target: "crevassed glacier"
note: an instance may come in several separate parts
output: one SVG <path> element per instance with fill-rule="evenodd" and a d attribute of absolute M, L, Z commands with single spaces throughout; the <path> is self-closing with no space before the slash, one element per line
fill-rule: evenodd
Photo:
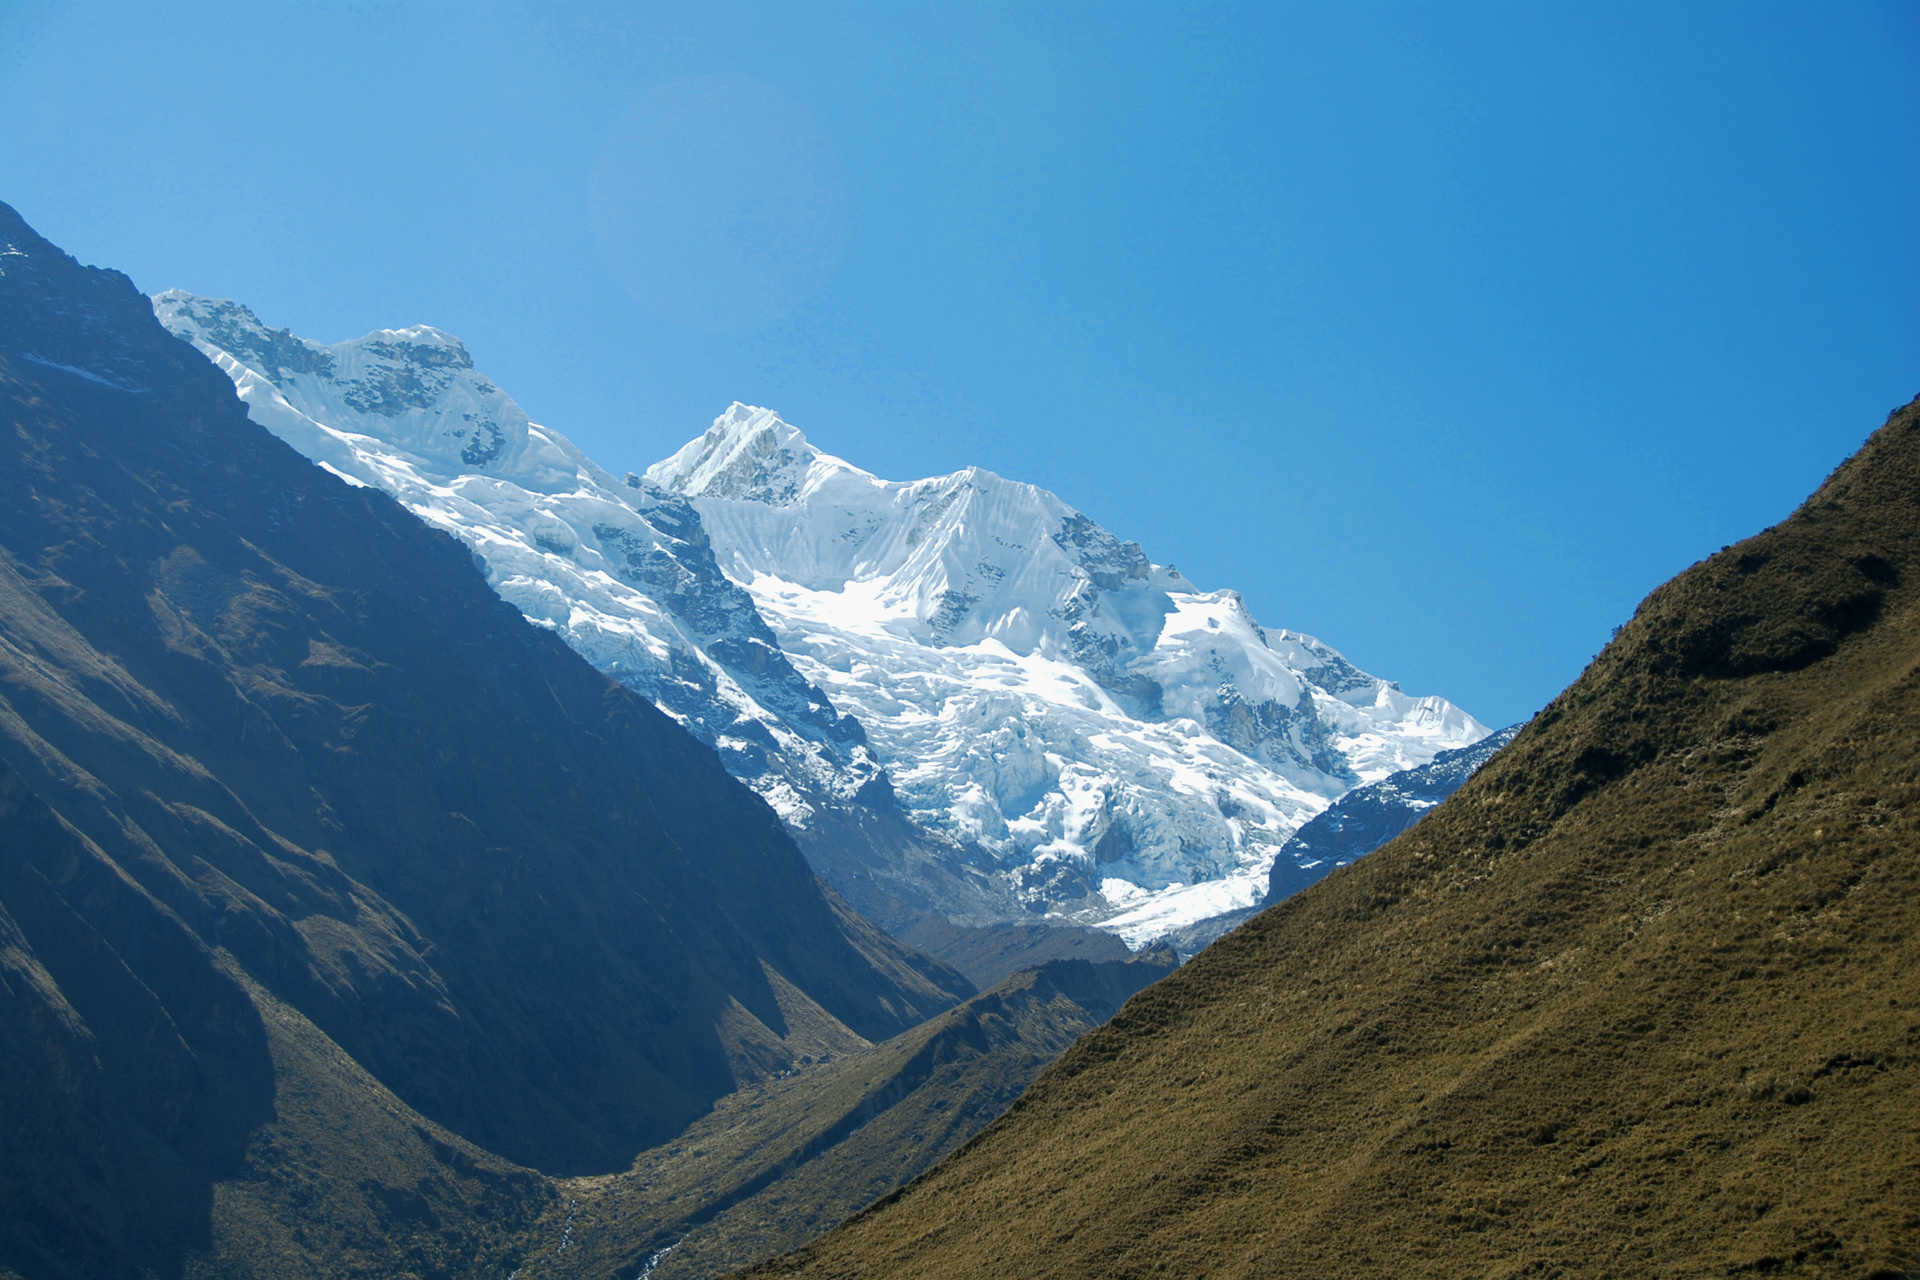
<path fill-rule="evenodd" d="M 1339 794 L 1483 737 L 1487 728 L 1442 698 L 1409 696 L 1308 635 L 1261 628 L 1234 591 L 1203 591 L 1044 490 L 976 468 L 916 482 L 888 482 L 819 450 L 771 411 L 735 403 L 708 431 L 647 472 L 650 479 L 690 499 L 702 517 L 723 570 L 746 587 L 798 669 L 864 726 L 902 801 L 918 821 L 991 850 L 1029 901 L 1098 921 L 1138 943 L 1198 918 L 1258 902 L 1276 849 Z"/>

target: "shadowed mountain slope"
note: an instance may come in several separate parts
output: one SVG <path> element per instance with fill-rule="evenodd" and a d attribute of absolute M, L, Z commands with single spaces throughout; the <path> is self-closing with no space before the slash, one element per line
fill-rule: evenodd
<path fill-rule="evenodd" d="M 1043 922 L 960 925 L 937 915 L 926 915 L 893 932 L 903 942 L 954 967 L 983 991 L 1019 971 L 1057 960 L 1071 959 L 1098 962 L 1125 961 L 1132 953 L 1115 934 L 1091 928 Z"/>
<path fill-rule="evenodd" d="M 1270 874 L 1266 906 L 1296 893 L 1337 867 L 1347 865 L 1398 836 L 1455 791 L 1520 732 L 1523 725 L 1515 723 L 1467 747 L 1442 752 L 1426 764 L 1401 771 L 1348 792 L 1292 835 L 1276 858 Z"/>
<path fill-rule="evenodd" d="M 1042 1069 L 1081 1036 L 1108 1018 L 1135 992 L 1170 971 L 1171 954 L 1158 953 L 1130 961 L 1056 960 L 1019 974 L 941 1016 L 880 1045 L 839 1055 L 734 1094 L 671 1142 L 642 1154 L 627 1174 L 572 1180 L 547 1215 L 548 1238 L 570 1231 L 570 1249 L 523 1263 L 522 1280 L 631 1275 L 653 1261 L 651 1280 L 698 1280 L 794 1247 L 896 1188 L 953 1150 L 999 1114 Z"/>
<path fill-rule="evenodd" d="M 0 1263 L 28 1276 L 177 1274 L 183 1255 L 243 1226 L 211 1209 L 220 1178 L 306 1180 L 318 1234 L 367 1205 L 372 1234 L 442 1239 L 441 1274 L 474 1265 L 434 1210 L 455 1205 L 490 1240 L 545 1200 L 507 1161 L 562 1174 L 621 1167 L 743 1083 L 899 1033 L 971 993 L 963 978 L 896 945 L 822 892 L 771 811 L 727 776 L 711 752 L 497 598 L 460 544 L 423 526 L 384 495 L 331 478 L 249 421 L 225 377 L 162 328 L 124 275 L 81 268 L 0 204 L 0 1005 L 0 1189 Z M 415 1150 L 420 1171 L 395 1184 L 323 1160 L 297 1168 L 260 1139 L 316 1090 L 344 1112 L 314 1105 L 302 1142 L 363 1125 Z"/>
<path fill-rule="evenodd" d="M 1455 795 L 1396 841 L 1264 913 L 1143 994 L 1042 1076 L 1006 1116 L 943 1165 L 819 1242 L 751 1274 L 807 1277 L 1460 1275 L 1907 1275 L 1920 1263 L 1920 597 L 1920 401 L 1901 410 L 1789 520 L 1694 567 L 1653 593 L 1584 675 Z"/>

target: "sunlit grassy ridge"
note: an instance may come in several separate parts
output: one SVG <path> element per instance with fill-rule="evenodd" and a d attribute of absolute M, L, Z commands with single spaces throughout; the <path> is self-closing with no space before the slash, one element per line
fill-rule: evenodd
<path fill-rule="evenodd" d="M 1462 791 L 1404 837 L 1231 934 L 1073 1049 L 1000 1120 L 951 1160 L 825 1239 L 754 1273 L 771 1277 L 1900 1274 L 1920 1266 L 1920 598 L 1920 406 L 1903 408 L 1789 520 L 1696 566 L 1653 593 L 1584 675 Z"/>

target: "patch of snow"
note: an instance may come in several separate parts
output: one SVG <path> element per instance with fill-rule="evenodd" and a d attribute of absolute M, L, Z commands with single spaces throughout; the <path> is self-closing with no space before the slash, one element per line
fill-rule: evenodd
<path fill-rule="evenodd" d="M 129 385 L 85 368 L 59 362 L 30 353 L 21 353 L 20 358 L 37 365 L 66 373 L 109 388 L 131 394 L 145 394 L 146 388 Z"/>

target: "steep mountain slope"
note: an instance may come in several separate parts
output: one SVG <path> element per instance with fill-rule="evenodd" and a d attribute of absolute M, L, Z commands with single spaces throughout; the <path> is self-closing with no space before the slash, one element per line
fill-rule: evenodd
<path fill-rule="evenodd" d="M 628 1173 L 566 1183 L 566 1201 L 549 1211 L 548 1235 L 571 1229 L 571 1250 L 522 1265 L 522 1280 L 632 1274 L 653 1257 L 652 1280 L 710 1276 L 796 1246 L 909 1180 L 992 1121 L 1068 1045 L 1112 1015 L 1128 997 L 1170 970 L 1170 954 L 1117 962 L 1055 961 L 1025 972 L 885 1044 L 841 1055 L 733 1095 L 672 1142 L 642 1154 Z"/>
<path fill-rule="evenodd" d="M 794 1276 L 1852 1275 L 1909 1275 L 1920 1255 L 1920 697 L 1920 400 L 1894 417 L 1789 520 L 1694 567 L 1652 594 L 1586 673 L 1455 795 L 1396 841 L 1264 913 L 1140 996 L 1043 1075 L 1004 1118 L 947 1163 L 815 1245 L 752 1274 Z"/>
<path fill-rule="evenodd" d="M 940 958 L 984 991 L 1020 969 L 1056 960 L 1121 961 L 1132 955 L 1145 958 L 1154 948 L 1132 953 L 1116 935 L 1096 929 L 1038 922 L 1010 922 L 992 926 L 961 926 L 937 916 L 925 916 L 894 933 L 905 944 Z"/>
<path fill-rule="evenodd" d="M 508 1161 L 564 1173 L 624 1166 L 634 1151 L 677 1132 L 736 1085 L 899 1033 L 969 993 L 964 979 L 905 951 L 824 895 L 770 810 L 730 779 L 709 750 L 498 600 L 459 544 L 426 528 L 383 494 L 339 483 L 249 422 L 223 376 L 163 329 L 123 275 L 81 268 L 0 205 L 0 954 L 7 1085 L 0 1136 L 0 1263 L 31 1277 L 167 1272 L 236 1226 L 228 1180 L 307 1188 L 334 1225 L 364 1215 L 363 1247 L 422 1239 L 473 1264 L 543 1203 L 544 1187 Z M 359 1125 L 385 1146 L 359 1152 L 370 1173 L 295 1159 Z M 336 1098 L 345 1112 L 299 1111 L 302 1095 Z"/>
<path fill-rule="evenodd" d="M 1431 762 L 1392 774 L 1381 780 L 1354 788 L 1301 827 L 1281 848 L 1271 864 L 1267 894 L 1259 904 L 1203 919 L 1161 936 L 1159 941 L 1183 956 L 1194 955 L 1271 904 L 1307 887 L 1333 870 L 1371 852 L 1407 829 L 1454 791 L 1517 735 L 1522 726 L 1516 725 L 1497 732 L 1468 747 L 1440 752 Z"/>
<path fill-rule="evenodd" d="M 535 622 L 552 630 L 603 671 L 647 697 L 719 753 L 729 770 L 774 805 L 813 863 L 856 907 L 893 928 L 934 910 L 980 919 L 1019 913 L 961 851 L 916 829 L 903 816 L 856 720 L 843 716 L 788 661 L 747 594 L 720 572 L 698 515 L 683 499 L 633 474 L 616 480 L 554 429 L 532 422 L 520 406 L 475 368 L 467 349 L 452 336 L 424 324 L 324 346 L 267 326 L 243 305 L 173 290 L 154 297 L 154 311 L 168 330 L 194 344 L 231 379 L 254 420 L 334 474 L 387 492 L 428 524 L 464 541 L 497 592 Z"/>
<path fill-rule="evenodd" d="M 1439 697 L 1410 697 L 1308 636 L 1260 628 L 1233 591 L 1204 592 L 1045 491 L 976 469 L 912 483 L 887 482 L 820 451 L 770 411 L 738 405 L 647 476 L 694 502 L 723 571 L 747 588 L 797 669 L 863 725 L 905 806 L 919 824 L 991 851 L 1026 903 L 1069 912 L 1139 943 L 1203 917 L 1259 901 L 1273 854 L 1293 831 L 1345 790 L 1484 737 L 1487 728 Z"/>
<path fill-rule="evenodd" d="M 1514 725 L 1494 733 L 1471 746 L 1442 752 L 1427 764 L 1395 773 L 1377 782 L 1355 788 L 1302 827 L 1288 841 L 1274 861 L 1265 905 L 1276 902 L 1387 843 L 1448 797 L 1516 737 L 1523 725 Z"/>

